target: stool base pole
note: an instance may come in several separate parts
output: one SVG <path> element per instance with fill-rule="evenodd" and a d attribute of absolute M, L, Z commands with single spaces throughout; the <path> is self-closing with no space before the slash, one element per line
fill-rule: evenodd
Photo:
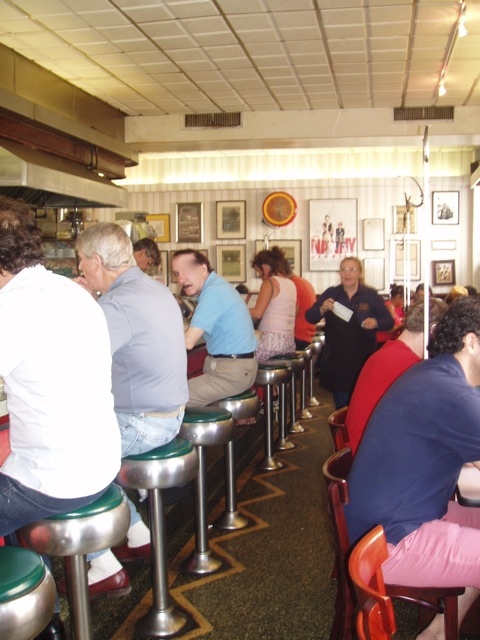
<path fill-rule="evenodd" d="M 251 522 L 247 518 L 239 513 L 237 509 L 236 478 L 235 451 L 234 440 L 233 439 L 224 445 L 225 489 L 225 511 L 214 521 L 213 526 L 218 529 L 225 530 L 233 530 L 242 529 L 248 526 Z"/>
<path fill-rule="evenodd" d="M 177 610 L 172 605 L 164 611 L 158 611 L 151 608 L 149 612 L 143 617 L 138 622 L 135 626 L 136 636 L 143 639 L 154 637 L 169 637 L 178 634 L 185 625 L 187 621 L 186 616 Z"/>
<path fill-rule="evenodd" d="M 279 469 L 283 467 L 283 463 L 276 459 L 273 453 L 273 413 L 272 408 L 273 404 L 272 397 L 272 390 L 270 385 L 266 385 L 265 390 L 265 401 L 264 405 L 265 411 L 264 438 L 264 445 L 265 455 L 262 461 L 257 465 L 257 469 L 263 471 L 271 471 Z"/>
<path fill-rule="evenodd" d="M 183 565 L 184 570 L 195 575 L 203 575 L 213 573 L 217 571 L 222 567 L 223 563 L 221 559 L 209 549 L 208 532 L 207 509 L 207 477 L 206 454 L 206 447 L 202 445 L 196 445 L 199 463 L 198 472 L 194 480 L 195 506 L 195 550 L 185 562 Z"/>
<path fill-rule="evenodd" d="M 279 409 L 279 436 L 274 444 L 274 449 L 277 451 L 284 451 L 296 448 L 296 445 L 288 439 L 286 432 L 286 385 L 285 383 L 280 386 Z M 293 374 L 292 377 L 291 384 L 293 389 L 292 394 L 295 394 L 295 388 Z"/>
<path fill-rule="evenodd" d="M 183 565 L 185 570 L 189 573 L 196 575 L 205 575 L 214 573 L 223 567 L 223 563 L 221 559 L 209 549 L 205 552 L 194 551 Z"/>
<path fill-rule="evenodd" d="M 302 409 L 300 416 L 301 419 L 309 419 L 313 418 L 313 414 L 306 408 Z"/>
<path fill-rule="evenodd" d="M 87 564 L 85 555 L 74 555 L 65 557 L 69 605 L 72 622 L 72 633 L 74 640 L 92 640 L 93 636 L 92 633 L 91 614 L 89 601 L 88 586 Z"/>

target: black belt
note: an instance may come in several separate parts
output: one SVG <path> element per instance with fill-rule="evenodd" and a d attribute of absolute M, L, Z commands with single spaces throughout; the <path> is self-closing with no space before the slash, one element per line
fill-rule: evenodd
<path fill-rule="evenodd" d="M 238 359 L 247 359 L 252 358 L 255 356 L 255 352 L 248 352 L 250 353 L 236 354 L 208 354 L 213 358 L 219 358 Z"/>

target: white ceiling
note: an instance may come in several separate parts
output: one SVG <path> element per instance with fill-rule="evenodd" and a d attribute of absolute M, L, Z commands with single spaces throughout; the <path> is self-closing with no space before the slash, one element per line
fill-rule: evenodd
<path fill-rule="evenodd" d="M 229 111 L 297 110 L 409 106 L 480 105 L 480 0 L 469 0 L 465 13 L 468 36 L 456 38 L 461 5 L 455 0 L 0 0 L 0 42 L 129 115 L 152 115 Z M 441 73 L 446 63 L 445 84 L 448 93 L 439 99 L 437 91 Z"/>

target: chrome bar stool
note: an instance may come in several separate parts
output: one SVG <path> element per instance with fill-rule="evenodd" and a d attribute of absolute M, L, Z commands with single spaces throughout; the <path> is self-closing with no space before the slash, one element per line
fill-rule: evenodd
<path fill-rule="evenodd" d="M 264 450 L 265 454 L 263 459 L 257 466 L 258 470 L 268 471 L 280 469 L 284 464 L 274 456 L 273 449 L 273 408 L 272 387 L 276 385 L 280 387 L 291 379 L 292 374 L 290 369 L 284 363 L 271 361 L 263 363 L 259 363 L 255 383 L 257 386 L 261 386 L 265 388 L 264 406 L 265 415 L 264 432 Z"/>
<path fill-rule="evenodd" d="M 234 422 L 231 413 L 220 407 L 208 406 L 206 407 L 187 407 L 180 431 L 180 435 L 190 441 L 196 448 L 198 455 L 198 473 L 194 480 L 195 502 L 195 549 L 182 567 L 189 573 L 200 575 L 213 573 L 221 568 L 223 563 L 221 559 L 210 550 L 208 538 L 207 503 L 207 480 L 206 447 L 213 445 L 223 445 L 234 438 Z"/>
<path fill-rule="evenodd" d="M 173 606 L 169 595 L 167 549 L 167 541 L 162 490 L 171 487 L 184 485 L 196 475 L 198 467 L 198 455 L 192 444 L 179 436 L 165 445 L 142 454 L 134 455 L 124 458 L 117 479 L 119 483 L 126 487 L 147 490 L 149 520 L 151 535 L 152 563 L 152 584 L 153 602 L 148 612 L 136 623 L 136 632 L 141 638 L 156 637 L 167 637 L 179 633 L 187 623 L 187 617 Z"/>
<path fill-rule="evenodd" d="M 44 630 L 53 616 L 56 594 L 55 582 L 50 572 L 39 555 L 33 551 L 19 547 L 7 546 L 0 548 L 0 638 L 7 640 L 30 640 Z"/>
<path fill-rule="evenodd" d="M 309 388 L 307 400 L 307 406 L 319 406 L 319 401 L 315 398 L 313 389 L 314 383 L 314 374 L 315 364 L 323 348 L 324 340 L 324 335 L 315 335 L 310 346 L 312 347 L 312 351 L 313 353 L 312 358 L 309 363 L 308 372 L 309 383 L 308 384 Z"/>
<path fill-rule="evenodd" d="M 65 557 L 68 596 L 73 636 L 77 640 L 91 640 L 92 636 L 91 614 L 88 590 L 88 584 L 86 554 L 106 549 L 119 544 L 125 537 L 130 525 L 130 510 L 124 494 L 120 487 L 112 484 L 101 497 L 89 505 L 68 513 L 50 517 L 25 526 L 17 531 L 17 536 L 21 544 L 41 554 Z"/>
<path fill-rule="evenodd" d="M 249 523 L 249 519 L 238 512 L 237 505 L 236 476 L 235 447 L 235 439 L 233 438 L 224 445 L 225 481 L 225 510 L 213 523 L 216 528 L 224 530 L 235 530 L 245 528 Z M 216 401 L 210 406 L 218 406 L 230 412 L 238 427 L 237 421 L 256 417 L 260 410 L 260 402 L 258 396 L 255 391 L 249 389 L 242 393 Z"/>
<path fill-rule="evenodd" d="M 307 407 L 307 377 L 313 369 L 311 367 L 311 363 L 313 356 L 313 349 L 311 344 L 299 352 L 304 356 L 305 362 L 305 366 L 301 372 L 300 401 L 300 419 L 310 419 L 314 417 Z"/>
<path fill-rule="evenodd" d="M 288 433 L 293 434 L 303 433 L 305 430 L 303 426 L 297 421 L 296 402 L 296 395 L 297 385 L 296 387 L 297 374 L 298 374 L 305 370 L 306 361 L 302 351 L 297 351 L 287 354 L 279 355 L 274 357 L 273 360 L 277 360 L 284 363 L 288 366 L 292 373 L 290 388 L 290 421 L 287 429 Z"/>

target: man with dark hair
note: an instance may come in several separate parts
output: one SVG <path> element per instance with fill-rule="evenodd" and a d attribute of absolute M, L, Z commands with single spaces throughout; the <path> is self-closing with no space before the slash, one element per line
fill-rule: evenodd
<path fill-rule="evenodd" d="M 480 298 L 465 297 L 454 302 L 439 322 L 429 352 L 433 357 L 410 368 L 396 381 L 379 402 L 369 421 L 348 478 L 350 503 L 344 508 L 350 537 L 353 543 L 378 523 L 383 525 L 387 537 L 389 556 L 382 567 L 386 582 L 414 586 L 450 586 L 466 587 L 465 594 L 459 598 L 459 623 L 480 591 L 480 509 L 462 506 L 451 500 L 463 464 L 471 462 L 480 467 L 480 395 L 475 387 L 480 384 Z M 423 640 L 442 637 L 443 616 L 436 616 L 430 625 L 417 637 Z"/>
<path fill-rule="evenodd" d="M 0 471 L 0 536 L 11 534 L 24 525 L 52 515 L 65 513 L 86 505 L 101 496 L 114 479 L 120 466 L 120 435 L 113 407 L 110 344 L 106 321 L 98 304 L 82 289 L 66 278 L 47 271 L 42 264 L 41 233 L 29 208 L 25 203 L 0 197 L 0 376 L 4 378 L 10 421 L 9 433 L 11 450 Z M 40 637 L 60 640 L 66 636 L 58 613 Z"/>
<path fill-rule="evenodd" d="M 186 349 L 192 349 L 204 336 L 209 356 L 204 361 L 203 374 L 189 380 L 189 399 L 188 406 L 203 406 L 222 398 L 238 394 L 251 387 L 255 380 L 258 365 L 255 357 L 256 341 L 252 320 L 247 306 L 233 286 L 214 272 L 207 257 L 200 252 L 192 249 L 184 249 L 174 253 L 172 259 L 172 270 L 186 296 L 198 296 L 198 303 L 189 326 L 185 334 Z"/>
<path fill-rule="evenodd" d="M 380 399 L 397 378 L 413 365 L 421 361 L 424 353 L 424 302 L 423 301 L 411 306 L 405 317 L 402 334 L 395 340 L 389 340 L 367 360 L 361 371 L 354 388 L 348 409 L 346 423 L 350 447 L 354 456 L 358 447 L 369 418 Z M 449 306 L 440 299 L 431 298 L 429 304 L 429 321 L 431 327 L 436 325 Z"/>

